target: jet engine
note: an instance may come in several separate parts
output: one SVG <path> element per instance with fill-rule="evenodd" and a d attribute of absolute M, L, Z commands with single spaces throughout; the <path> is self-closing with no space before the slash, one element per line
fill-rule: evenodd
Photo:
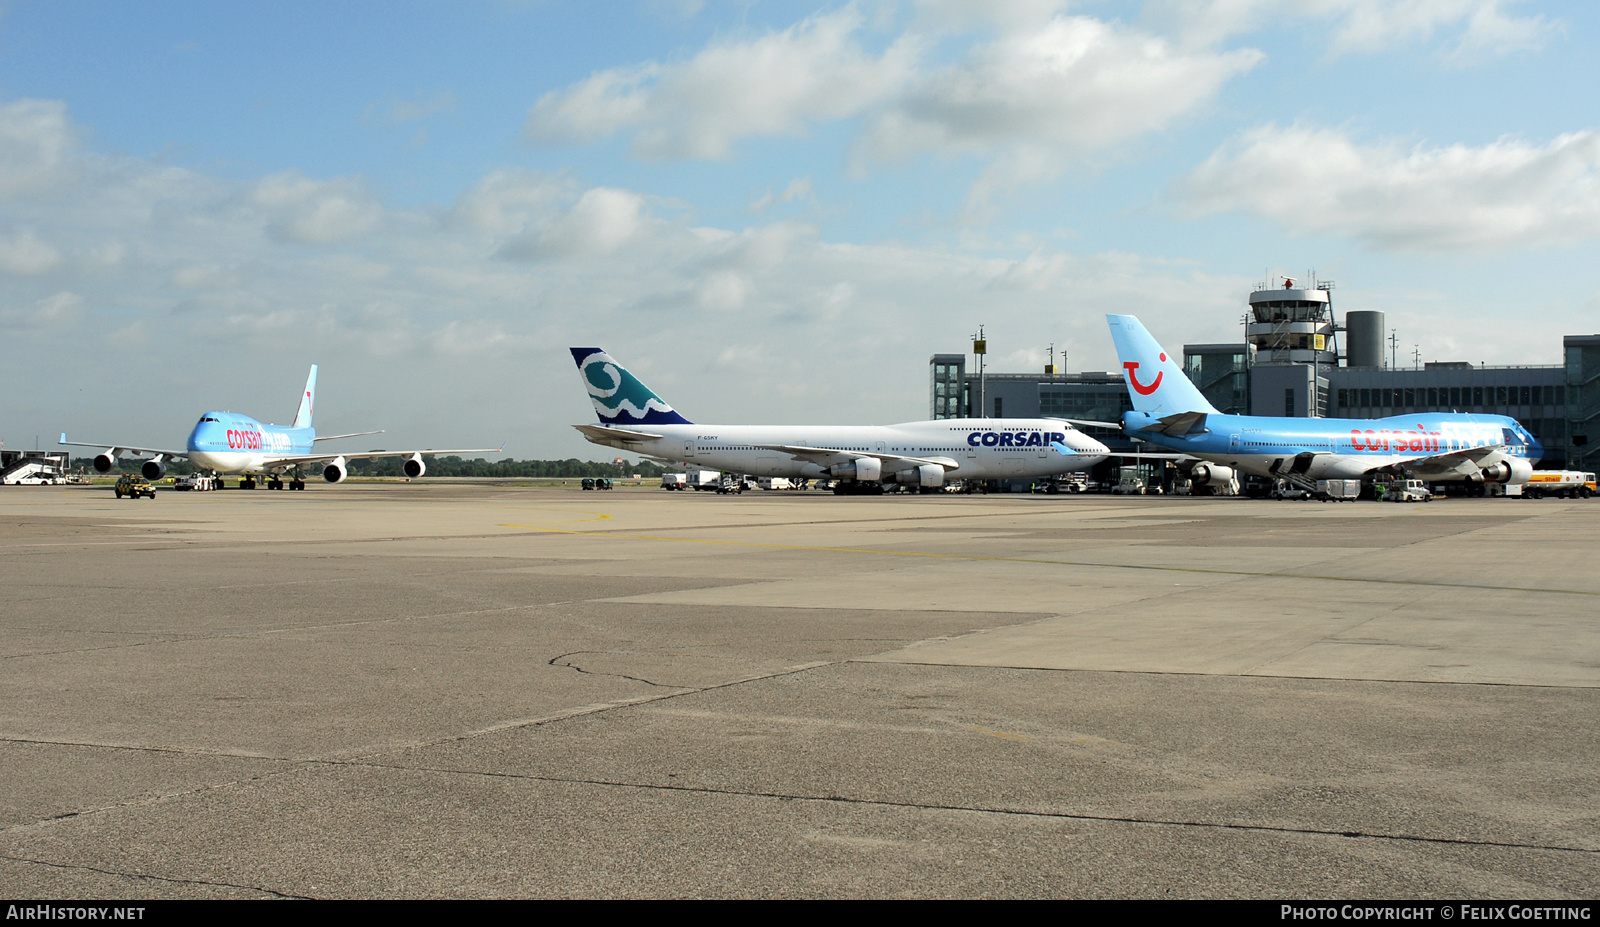
<path fill-rule="evenodd" d="M 1190 472 L 1191 483 L 1198 486 L 1215 485 L 1224 485 L 1234 478 L 1234 472 L 1232 468 L 1212 463 L 1201 463 L 1195 465 Z"/>
<path fill-rule="evenodd" d="M 876 458 L 864 457 L 855 459 L 849 463 L 832 467 L 831 471 L 833 478 L 844 479 L 853 479 L 865 482 L 878 482 L 882 477 L 881 461 Z"/>
<path fill-rule="evenodd" d="M 93 465 L 97 472 L 102 473 L 108 473 L 117 467 L 117 456 L 115 448 L 109 448 L 96 456 L 93 461 Z"/>
<path fill-rule="evenodd" d="M 1533 471 L 1532 465 L 1525 458 L 1508 458 L 1481 470 L 1483 479 L 1488 482 L 1520 484 L 1527 482 L 1531 476 Z"/>
<path fill-rule="evenodd" d="M 346 460 L 341 456 L 329 462 L 323 470 L 323 478 L 330 483 L 339 483 L 347 477 Z"/>
<path fill-rule="evenodd" d="M 925 488 L 934 488 L 943 486 L 945 478 L 945 468 L 936 464 L 926 464 L 919 466 L 916 470 L 918 485 Z"/>
<path fill-rule="evenodd" d="M 141 474 L 145 479 L 153 482 L 158 481 L 164 477 L 166 470 L 166 464 L 158 458 L 143 463 L 141 467 Z"/>
<path fill-rule="evenodd" d="M 405 459 L 402 466 L 403 471 L 406 476 L 412 478 L 417 478 L 422 476 L 426 471 L 426 466 L 420 453 L 412 455 Z"/>

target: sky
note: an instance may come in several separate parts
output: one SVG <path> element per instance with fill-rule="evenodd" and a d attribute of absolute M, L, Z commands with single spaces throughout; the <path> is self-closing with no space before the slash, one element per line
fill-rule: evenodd
<path fill-rule="evenodd" d="M 0 437 L 12 448 L 69 439 L 179 447 L 201 411 L 224 408 L 280 423 L 291 419 L 308 366 L 320 364 L 317 427 L 325 432 L 385 429 L 384 447 L 505 447 L 509 457 L 608 459 L 566 426 L 594 419 L 566 347 L 600 345 L 695 422 L 882 424 L 928 418 L 928 356 L 964 350 L 982 325 L 992 372 L 1040 371 L 1052 357 L 1072 371 L 1117 369 L 1103 314 L 1136 313 L 1166 346 L 1238 340 L 1249 291 L 1284 275 L 1334 282 L 1335 311 L 1384 310 L 1406 357 L 1494 364 L 1560 364 L 1562 334 L 1600 332 L 1600 4 L 1501 0 L 1219 0 L 781 3 L 682 0 L 405 3 L 51 2 L 0 2 Z"/>

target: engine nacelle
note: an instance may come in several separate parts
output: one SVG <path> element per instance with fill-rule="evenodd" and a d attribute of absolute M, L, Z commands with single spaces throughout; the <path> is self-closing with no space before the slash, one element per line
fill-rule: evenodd
<path fill-rule="evenodd" d="M 1198 486 L 1215 485 L 1225 485 L 1234 478 L 1234 470 L 1230 467 L 1209 463 L 1201 463 L 1195 465 L 1190 472 L 1190 479 L 1193 484 Z"/>
<path fill-rule="evenodd" d="M 420 453 L 409 456 L 403 463 L 402 468 L 405 475 L 410 478 L 417 478 L 423 476 L 426 471 L 426 466 Z"/>
<path fill-rule="evenodd" d="M 1482 470 L 1483 479 L 1488 482 L 1495 482 L 1505 484 L 1519 484 L 1526 483 L 1532 475 L 1533 469 L 1532 464 L 1523 458 L 1508 458 Z"/>
<path fill-rule="evenodd" d="M 338 483 L 344 480 L 347 475 L 346 460 L 341 456 L 328 463 L 323 470 L 323 478 L 329 483 Z"/>
<path fill-rule="evenodd" d="M 849 463 L 832 467 L 831 472 L 834 477 L 840 479 L 853 479 L 865 482 L 876 482 L 881 480 L 882 473 L 881 462 L 878 458 L 863 457 L 855 459 Z"/>
<path fill-rule="evenodd" d="M 153 482 L 158 481 L 164 477 L 166 470 L 166 464 L 158 459 L 143 462 L 140 473 L 145 479 Z"/>
<path fill-rule="evenodd" d="M 93 461 L 93 465 L 96 471 L 103 474 L 110 472 L 117 467 L 117 462 L 118 456 L 115 452 L 115 449 L 109 449 L 96 456 Z"/>
<path fill-rule="evenodd" d="M 945 468 L 936 464 L 926 464 L 918 467 L 916 471 L 918 485 L 925 488 L 935 488 L 943 486 L 945 481 Z"/>

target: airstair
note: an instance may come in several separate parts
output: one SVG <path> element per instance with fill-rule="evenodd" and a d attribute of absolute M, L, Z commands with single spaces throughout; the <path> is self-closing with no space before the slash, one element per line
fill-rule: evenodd
<path fill-rule="evenodd" d="M 1312 453 L 1302 453 L 1292 458 L 1276 460 L 1269 470 L 1272 476 L 1293 486 L 1311 493 L 1318 492 L 1317 481 L 1308 477 L 1308 472 L 1314 457 Z"/>

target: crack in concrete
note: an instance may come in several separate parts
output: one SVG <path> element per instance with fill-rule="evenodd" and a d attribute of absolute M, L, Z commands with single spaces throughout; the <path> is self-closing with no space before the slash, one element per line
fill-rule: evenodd
<path fill-rule="evenodd" d="M 285 900 L 321 900 L 314 896 L 300 895 L 242 883 L 233 883 L 201 879 L 164 876 L 146 873 L 129 872 L 80 864 L 67 864 L 4 853 L 0 853 L 0 859 L 60 870 L 87 872 L 128 879 L 159 882 L 168 884 L 209 886 L 250 891 Z"/>
<path fill-rule="evenodd" d="M 1010 817 L 1069 820 L 1165 827 L 1209 829 L 1490 848 L 1600 855 L 1600 849 L 1586 847 L 1353 830 L 1339 830 L 1281 825 L 1170 819 L 1060 811 L 1050 811 L 888 800 L 835 795 L 815 795 L 681 785 L 661 784 L 412 766 L 404 767 L 373 763 L 340 764 L 443 774 L 618 788 L 646 791 L 661 791 L 806 802 L 976 814 Z"/>
<path fill-rule="evenodd" d="M 616 651 L 575 651 L 556 656 L 547 661 L 547 665 L 572 669 L 583 675 L 605 676 L 637 682 L 653 687 L 687 690 L 694 687 L 676 686 L 662 683 L 658 683 L 642 678 L 619 673 L 609 673 L 587 670 L 571 662 L 565 662 L 570 657 L 589 654 L 598 655 L 608 654 L 615 655 L 621 653 Z"/>

